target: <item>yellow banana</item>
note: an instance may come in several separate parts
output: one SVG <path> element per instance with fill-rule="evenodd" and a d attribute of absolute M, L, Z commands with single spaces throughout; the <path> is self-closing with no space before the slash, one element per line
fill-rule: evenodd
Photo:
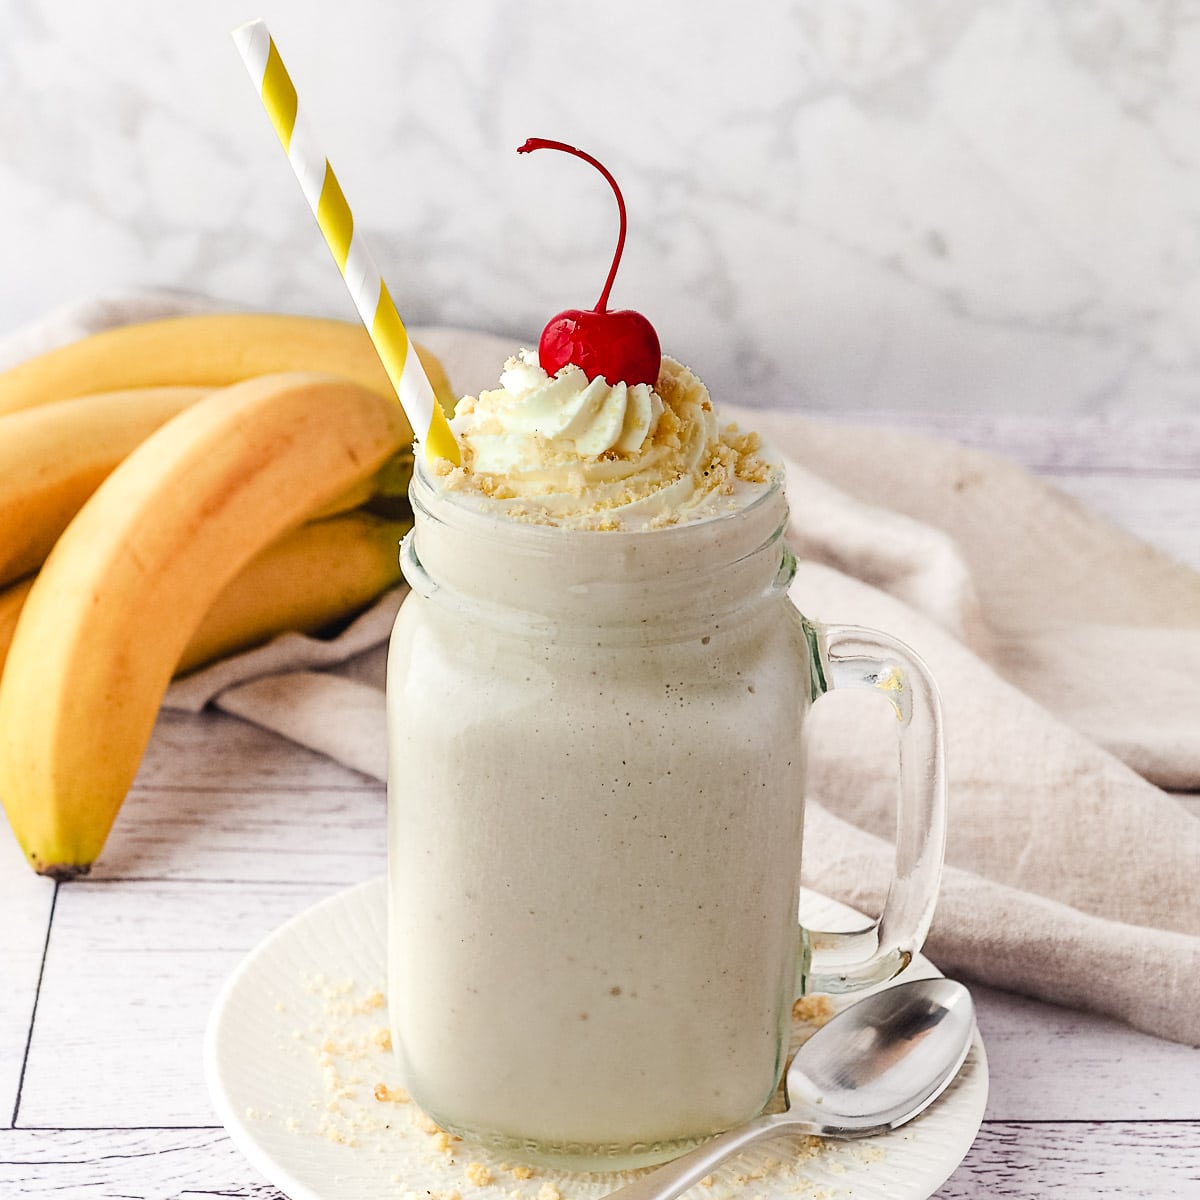
<path fill-rule="evenodd" d="M 0 414 L 89 393 L 146 386 L 188 385 L 211 388 L 282 371 L 314 371 L 346 377 L 391 398 L 395 392 L 363 326 L 338 320 L 280 314 L 222 313 L 175 317 L 115 327 L 42 354 L 0 374 Z M 454 399 L 440 362 L 421 347 L 415 347 L 439 401 L 451 411 Z"/>
<path fill-rule="evenodd" d="M 348 381 L 301 372 L 254 379 L 212 393 L 156 430 L 117 467 L 86 502 L 57 542 L 27 596 L 0 683 L 0 794 L 19 843 L 36 870 L 60 879 L 86 872 L 97 857 L 139 765 L 165 688 L 196 628 L 217 596 L 258 551 L 381 466 L 410 435 L 396 401 Z"/>
<path fill-rule="evenodd" d="M 359 510 L 304 524 L 265 548 L 222 590 L 196 630 L 176 666 L 175 674 L 183 674 L 221 657 L 253 647 L 284 631 L 312 633 L 359 611 L 400 579 L 397 544 L 411 526 L 409 520 L 393 521 Z M 3 668 L 22 607 L 35 579 L 30 575 L 0 590 L 0 675 Z"/>
<path fill-rule="evenodd" d="M 34 576 L 30 575 L 7 586 L 0 593 L 0 674 L 2 674 L 10 643 L 14 634 L 20 613 L 34 581 Z"/>
<path fill-rule="evenodd" d="M 209 392 L 209 388 L 163 387 L 126 390 L 62 401 L 0 416 L 0 586 L 34 570 L 40 565 L 76 511 L 110 471 L 153 430 Z"/>
<path fill-rule="evenodd" d="M 353 512 L 302 525 L 258 554 L 217 597 L 175 667 L 179 675 L 226 655 L 252 647 L 284 631 L 314 632 L 361 610 L 400 579 L 398 544 L 412 523 L 408 521 L 392 521 L 362 512 Z"/>

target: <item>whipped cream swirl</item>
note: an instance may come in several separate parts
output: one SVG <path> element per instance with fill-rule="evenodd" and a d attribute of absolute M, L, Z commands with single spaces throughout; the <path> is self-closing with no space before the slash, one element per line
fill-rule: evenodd
<path fill-rule="evenodd" d="M 540 366 L 536 354 L 524 349 L 506 362 L 497 390 L 482 393 L 469 409 L 469 426 L 460 404 L 455 431 L 461 438 L 466 434 L 472 453 L 473 471 L 508 476 L 538 471 L 548 464 L 592 458 L 608 453 L 626 457 L 638 453 L 655 430 L 664 408 L 661 398 L 647 385 L 608 384 L 602 376 L 589 381 L 579 367 L 570 364 L 550 378 Z"/>
<path fill-rule="evenodd" d="M 631 528 L 673 523 L 695 517 L 697 507 L 729 495 L 764 466 L 753 456 L 759 445 L 754 435 L 737 435 L 735 430 L 721 431 L 706 387 L 690 370 L 664 355 L 656 387 L 590 380 L 578 366 L 568 365 L 549 377 L 532 351 L 523 350 L 506 362 L 498 388 L 461 400 L 451 424 L 464 458 L 461 469 L 443 463 L 442 484 L 517 519 L 582 528 Z"/>

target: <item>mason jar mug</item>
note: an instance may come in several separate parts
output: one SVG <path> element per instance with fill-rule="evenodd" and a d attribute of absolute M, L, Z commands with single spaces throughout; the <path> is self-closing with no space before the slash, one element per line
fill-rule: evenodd
<path fill-rule="evenodd" d="M 793 1002 L 805 992 L 853 990 L 894 976 L 919 949 L 932 916 L 946 835 L 939 706 L 933 683 L 917 657 L 883 633 L 808 622 L 786 598 L 796 564 L 783 539 L 787 507 L 778 484 L 742 509 L 690 524 L 636 532 L 571 530 L 519 522 L 483 511 L 437 489 L 419 463 L 411 489 L 416 525 L 402 546 L 403 571 L 412 589 L 395 622 L 388 667 L 389 794 L 388 995 L 393 1042 L 406 1088 L 441 1127 L 520 1158 L 582 1169 L 616 1169 L 663 1160 L 759 1112 L 772 1096 L 784 1068 Z M 804 724 L 812 705 L 829 690 L 848 686 L 880 691 L 894 706 L 901 748 L 896 874 L 881 918 L 854 934 L 814 934 L 797 922 L 804 809 Z"/>

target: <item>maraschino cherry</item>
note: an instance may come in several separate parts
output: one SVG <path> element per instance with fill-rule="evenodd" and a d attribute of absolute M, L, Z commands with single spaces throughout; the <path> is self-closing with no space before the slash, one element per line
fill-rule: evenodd
<path fill-rule="evenodd" d="M 590 381 L 601 376 L 611 385 L 621 381 L 630 386 L 643 383 L 653 386 L 657 382 L 661 361 L 661 349 L 656 331 L 644 316 L 633 310 L 608 311 L 607 303 L 623 251 L 626 232 L 626 210 L 622 194 L 612 174 L 593 156 L 565 143 L 530 137 L 517 151 L 521 154 L 544 148 L 560 150 L 586 161 L 597 169 L 611 186 L 617 200 L 620 222 L 618 241 L 607 279 L 599 299 L 592 310 L 567 309 L 552 318 L 542 332 L 539 343 L 539 361 L 546 374 L 553 375 L 568 363 L 579 366 Z"/>

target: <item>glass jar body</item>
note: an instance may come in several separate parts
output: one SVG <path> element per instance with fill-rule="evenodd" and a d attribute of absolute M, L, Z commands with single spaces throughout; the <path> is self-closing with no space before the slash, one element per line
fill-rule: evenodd
<path fill-rule="evenodd" d="M 796 988 L 797 912 L 802 824 L 802 725 L 809 703 L 808 645 L 800 619 L 783 595 L 793 568 L 779 537 L 784 509 L 778 497 L 764 508 L 688 528 L 633 535 L 648 551 L 632 560 L 611 534 L 556 531 L 559 554 L 507 557 L 501 582 L 478 556 L 449 592 L 423 564 L 449 534 L 420 504 L 405 567 L 415 588 L 397 618 L 389 662 L 389 1000 L 394 1045 L 412 1098 L 442 1126 L 515 1155 L 594 1170 L 659 1161 L 762 1110 L 781 1078 Z M 529 607 L 493 602 L 498 592 L 508 601 L 527 593 Z M 465 570 L 460 545 L 453 570 Z"/>

